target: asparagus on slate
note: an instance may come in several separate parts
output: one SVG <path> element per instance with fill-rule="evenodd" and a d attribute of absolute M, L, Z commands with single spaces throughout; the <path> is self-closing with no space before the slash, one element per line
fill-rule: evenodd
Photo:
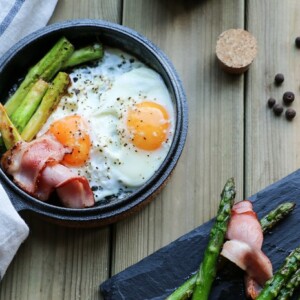
<path fill-rule="evenodd" d="M 281 289 L 277 298 L 277 300 L 286 300 L 290 298 L 293 294 L 296 289 L 300 286 L 300 269 L 298 269 L 292 276 L 284 287 Z"/>
<path fill-rule="evenodd" d="M 210 233 L 210 238 L 206 250 L 205 250 L 203 262 L 201 264 L 198 271 L 194 289 L 193 294 L 193 300 L 199 299 L 201 300 L 208 299 L 212 284 L 215 278 L 216 274 L 216 270 L 217 262 L 224 240 L 227 229 L 228 223 L 230 218 L 231 210 L 233 205 L 236 192 L 235 189 L 235 184 L 233 178 L 230 178 L 226 183 L 223 190 L 221 195 L 221 199 L 217 215 L 216 220 Z"/>
<path fill-rule="evenodd" d="M 165 299 L 167 300 L 185 300 L 190 299 L 193 293 L 196 281 L 197 275 L 197 273 L 193 275 L 187 280 L 170 295 Z"/>
<path fill-rule="evenodd" d="M 31 141 L 39 131 L 47 120 L 50 115 L 57 105 L 60 100 L 62 96 L 66 91 L 70 83 L 69 75 L 63 72 L 59 72 L 49 87 L 40 104 L 36 111 L 27 124 L 24 129 L 21 133 L 21 137 L 26 141 Z"/>
<path fill-rule="evenodd" d="M 11 116 L 11 120 L 12 122 L 18 130 L 19 132 L 23 132 L 22 131 L 36 110 L 46 92 L 48 88 L 48 83 L 41 79 L 39 79 L 32 87 L 22 102 L 19 106 L 14 112 Z"/>
<path fill-rule="evenodd" d="M 101 44 L 96 44 L 88 46 L 87 46 L 74 51 L 67 61 L 63 64 L 62 69 L 63 69 L 75 66 L 84 63 L 94 60 L 102 58 L 104 53 L 103 48 Z"/>
<path fill-rule="evenodd" d="M 262 227 L 262 231 L 265 233 L 266 232 L 272 228 L 287 215 L 292 212 L 295 206 L 295 203 L 291 202 L 286 202 L 281 204 L 261 219 L 260 222 Z M 197 274 L 194 274 L 170 295 L 168 296 L 167 300 L 184 300 L 189 299 L 193 292 Z"/>
<path fill-rule="evenodd" d="M 298 247 L 290 253 L 290 255 L 285 259 L 285 263 L 282 266 L 274 275 L 271 279 L 267 281 L 263 289 L 257 298 L 257 300 L 270 300 L 274 299 L 278 296 L 281 289 L 288 281 L 291 276 L 300 268 L 300 247 Z"/>
<path fill-rule="evenodd" d="M 282 219 L 294 209 L 295 205 L 296 204 L 291 202 L 287 202 L 281 204 L 276 208 L 270 212 L 264 217 L 260 220 L 261 225 L 264 231 L 271 229 L 274 225 L 275 224 Z"/>
<path fill-rule="evenodd" d="M 20 105 L 27 94 L 33 85 L 38 79 L 42 79 L 46 81 L 51 80 L 60 69 L 65 62 L 70 56 L 73 53 L 74 49 L 73 45 L 63 36 L 50 50 L 38 63 L 31 68 L 24 79 L 19 87 L 9 100 L 6 102 L 5 106 L 8 116 L 12 115 Z"/>
<path fill-rule="evenodd" d="M 4 144 L 5 144 L 6 149 L 11 149 L 18 141 L 22 140 L 17 130 L 9 118 L 3 105 L 0 102 L 0 129 Z"/>

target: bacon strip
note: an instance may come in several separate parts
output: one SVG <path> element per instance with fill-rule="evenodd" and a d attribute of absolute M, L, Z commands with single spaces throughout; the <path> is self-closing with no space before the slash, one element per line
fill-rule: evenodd
<path fill-rule="evenodd" d="M 65 154 L 70 152 L 51 135 L 46 135 L 29 143 L 23 142 L 19 142 L 11 149 L 4 153 L 1 160 L 2 166 L 5 172 L 13 176 L 15 183 L 25 191 L 32 195 L 36 188 L 36 184 L 41 171 L 47 162 L 52 161 L 58 162 L 62 160 Z"/>
<path fill-rule="evenodd" d="M 261 291 L 262 289 L 262 287 L 252 278 L 248 275 L 246 273 L 244 280 L 246 288 L 246 294 L 248 298 L 252 299 L 256 299 Z"/>
<path fill-rule="evenodd" d="M 272 265 L 269 259 L 261 250 L 263 239 L 263 234 L 261 226 L 256 214 L 253 210 L 252 202 L 245 200 L 235 204 L 233 207 L 231 217 L 226 235 L 226 237 L 229 241 L 225 242 L 221 254 L 222 255 L 233 262 L 241 268 L 246 271 L 245 280 L 247 295 L 253 299 L 256 298 L 265 282 L 272 277 Z"/>
<path fill-rule="evenodd" d="M 234 239 L 236 240 L 243 241 L 248 244 L 252 247 L 259 249 L 261 249 L 263 241 L 263 234 L 260 223 L 257 218 L 256 213 L 252 209 L 252 204 L 249 200 L 244 200 L 234 205 L 232 211 L 231 217 L 228 225 L 228 229 L 226 234 L 226 238 L 230 240 Z"/>
<path fill-rule="evenodd" d="M 63 205 L 67 207 L 80 208 L 88 207 L 94 205 L 94 196 L 92 191 L 86 178 L 75 175 L 71 170 L 59 163 L 63 159 L 64 155 L 70 151 L 61 144 L 50 134 L 46 134 L 29 143 L 23 142 L 18 142 L 13 148 L 9 150 L 2 156 L 1 161 L 2 167 L 6 173 L 12 176 L 14 181 L 18 186 L 31 195 L 43 201 L 48 200 L 52 192 L 56 190 Z"/>
<path fill-rule="evenodd" d="M 225 241 L 221 254 L 221 255 L 233 262 L 248 274 L 252 278 L 259 284 L 263 286 L 268 279 L 272 277 L 272 265 L 270 261 L 266 255 L 259 249 L 251 247 L 250 245 L 242 241 L 236 240 Z"/>
<path fill-rule="evenodd" d="M 76 208 L 80 208 L 89 207 L 94 205 L 94 197 L 93 193 L 90 188 L 89 184 L 86 178 L 81 176 L 75 176 L 71 170 L 64 166 L 60 164 L 49 164 L 42 172 L 41 179 L 38 185 L 38 188 L 36 192 L 37 197 L 42 200 L 46 200 L 55 188 L 62 203 L 65 207 Z"/>

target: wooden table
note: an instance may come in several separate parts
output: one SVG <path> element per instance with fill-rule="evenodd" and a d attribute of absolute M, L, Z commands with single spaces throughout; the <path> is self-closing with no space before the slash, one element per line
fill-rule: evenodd
<path fill-rule="evenodd" d="M 99 284 L 112 275 L 133 264 L 214 216 L 218 205 L 220 192 L 227 178 L 234 176 L 237 184 L 237 199 L 240 200 L 297 169 L 300 164 L 300 116 L 289 122 L 282 116 L 276 117 L 266 105 L 267 99 L 272 96 L 281 101 L 283 92 L 289 90 L 295 92 L 296 98 L 293 107 L 300 112 L 300 50 L 294 46 L 294 38 L 300 34 L 300 2 L 296 0 L 253 0 L 249 1 L 235 0 L 151 0 L 60 0 L 50 22 L 75 18 L 96 18 L 123 24 L 142 33 L 163 49 L 173 62 L 184 84 L 189 103 L 189 133 L 184 152 L 170 182 L 160 195 L 147 207 L 130 218 L 113 225 L 102 228 L 85 230 L 69 229 L 46 223 L 35 217 L 23 216 L 30 227 L 30 236 L 21 247 L 0 286 L 0 300 L 71 299 L 100 299 Z M 221 71 L 216 62 L 214 51 L 217 37 L 223 31 L 230 28 L 246 28 L 257 38 L 259 49 L 258 55 L 248 72 L 241 76 L 230 76 Z M 274 75 L 279 72 L 285 74 L 285 82 L 280 88 L 273 84 Z"/>

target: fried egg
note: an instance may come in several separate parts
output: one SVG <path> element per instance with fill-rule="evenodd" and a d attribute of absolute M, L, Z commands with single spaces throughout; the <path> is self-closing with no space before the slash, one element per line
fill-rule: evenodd
<path fill-rule="evenodd" d="M 64 156 L 63 163 L 79 175 L 87 178 L 94 193 L 96 201 L 103 201 L 112 196 L 122 198 L 149 180 L 157 170 L 165 158 L 171 145 L 175 123 L 174 110 L 171 98 L 168 90 L 160 75 L 130 55 L 118 49 L 106 48 L 103 59 L 96 65 L 74 69 L 70 74 L 72 84 L 68 95 L 62 98 L 57 108 L 51 115 L 39 134 L 50 132 L 64 145 L 70 148 L 70 153 Z"/>

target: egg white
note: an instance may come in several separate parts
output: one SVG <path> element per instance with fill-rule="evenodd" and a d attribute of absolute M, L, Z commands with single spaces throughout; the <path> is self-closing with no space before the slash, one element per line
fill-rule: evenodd
<path fill-rule="evenodd" d="M 168 91 L 164 83 L 159 74 L 147 67 L 143 67 L 129 71 L 117 78 L 112 87 L 102 95 L 100 109 L 94 115 L 98 128 L 101 128 L 101 133 L 99 130 L 97 139 L 105 155 L 111 161 L 111 170 L 112 176 L 119 179 L 125 186 L 134 187 L 142 186 L 154 173 L 158 169 L 168 152 L 172 139 L 174 128 L 174 112 L 172 102 Z M 134 105 L 145 101 L 159 103 L 168 111 L 170 128 L 167 134 L 168 138 L 164 144 L 158 149 L 154 151 L 146 151 L 138 148 L 133 145 L 126 125 L 126 114 Z"/>
<path fill-rule="evenodd" d="M 69 74 L 72 82 L 68 95 L 62 98 L 58 106 L 46 122 L 39 134 L 40 135 L 46 132 L 54 121 L 70 115 L 79 115 L 89 123 L 89 133 L 92 143 L 89 160 L 84 166 L 70 168 L 79 175 L 87 177 L 94 193 L 96 201 L 100 201 L 110 196 L 117 196 L 121 198 L 143 184 L 153 175 L 167 155 L 173 136 L 175 121 L 173 104 L 169 93 L 160 75 L 146 66 L 134 57 L 118 49 L 106 48 L 103 59 L 97 64 L 76 69 Z M 126 113 L 134 104 L 149 101 L 159 103 L 167 110 L 170 120 L 170 127 L 167 134 L 168 138 L 161 148 L 154 151 L 147 151 L 136 148 L 132 143 L 126 127 Z"/>

